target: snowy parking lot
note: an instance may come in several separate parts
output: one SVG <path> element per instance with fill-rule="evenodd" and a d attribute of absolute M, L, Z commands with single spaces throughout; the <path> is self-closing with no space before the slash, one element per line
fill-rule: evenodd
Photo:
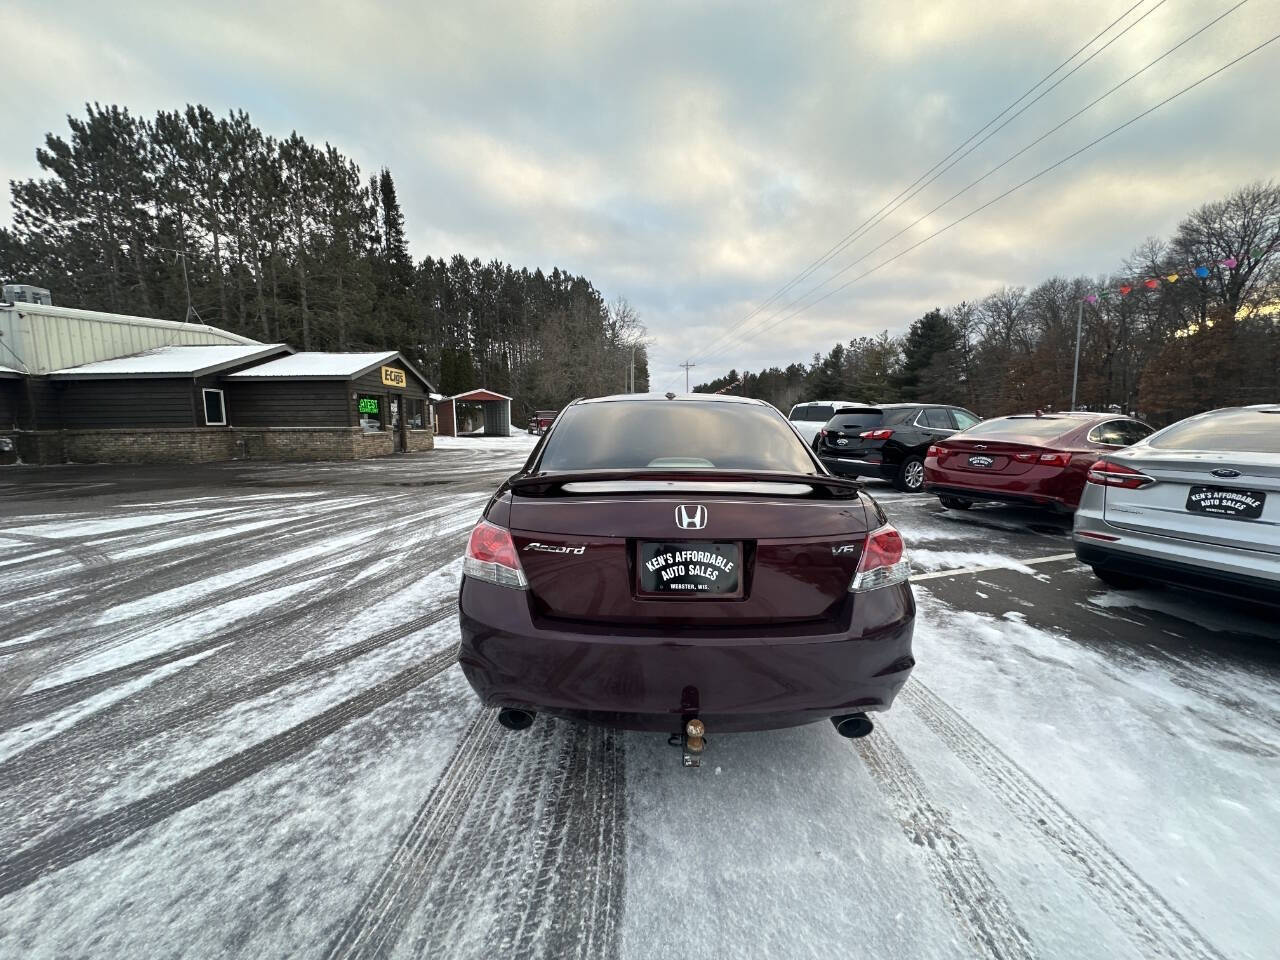
<path fill-rule="evenodd" d="M 526 734 L 508 734 L 476 701 L 456 666 L 455 598 L 465 537 L 493 488 L 524 459 L 528 437 L 509 441 L 453 440 L 432 453 L 344 464 L 0 468 L 0 957 L 40 957 L 895 958 L 1271 958 L 1280 938 L 1280 632 L 1266 613 L 1170 590 L 1109 591 L 1072 558 L 1068 524 L 1042 513 L 996 507 L 944 512 L 935 499 L 869 485 L 907 541 L 915 570 L 917 670 L 869 739 L 843 741 L 827 723 L 771 733 L 714 735 L 702 770 L 685 770 L 664 736 L 603 730 L 540 718 Z"/>

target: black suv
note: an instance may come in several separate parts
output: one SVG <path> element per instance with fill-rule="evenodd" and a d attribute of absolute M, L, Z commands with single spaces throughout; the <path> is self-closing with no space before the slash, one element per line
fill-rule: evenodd
<path fill-rule="evenodd" d="M 842 407 L 820 432 L 814 443 L 815 451 L 830 471 L 838 475 L 876 477 L 891 481 L 900 491 L 915 492 L 922 489 L 924 480 L 923 460 L 930 444 L 976 424 L 982 419 L 961 407 L 919 403 L 898 403 L 872 406 Z"/>

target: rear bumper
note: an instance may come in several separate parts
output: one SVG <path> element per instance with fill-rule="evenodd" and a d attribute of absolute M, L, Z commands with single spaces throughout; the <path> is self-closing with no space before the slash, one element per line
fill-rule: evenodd
<path fill-rule="evenodd" d="M 947 483 L 938 483 L 925 480 L 924 491 L 937 495 L 952 496 L 976 502 L 993 502 L 1051 508 L 1069 512 L 1074 508 L 1060 498 L 994 489 L 963 486 Z"/>
<path fill-rule="evenodd" d="M 1230 597 L 1236 599 L 1273 606 L 1280 608 L 1280 580 L 1257 577 L 1163 557 L 1154 557 L 1131 552 L 1113 546 L 1081 540 L 1077 537 L 1074 542 L 1076 556 L 1082 562 L 1101 569 L 1162 583 Z"/>
<path fill-rule="evenodd" d="M 535 623 L 526 594 L 464 577 L 459 603 L 462 640 L 459 658 L 465 676 L 486 706 L 524 708 L 617 727 L 671 732 L 679 729 L 682 716 L 697 714 L 713 733 L 788 727 L 846 713 L 887 710 L 914 666 L 911 650 L 915 603 L 907 583 L 858 596 L 849 616 L 859 622 L 824 626 L 833 632 L 769 637 L 767 628 L 744 627 L 740 636 L 718 631 L 660 630 L 618 627 L 606 631 L 593 624 L 579 630 L 560 620 L 553 629 Z"/>

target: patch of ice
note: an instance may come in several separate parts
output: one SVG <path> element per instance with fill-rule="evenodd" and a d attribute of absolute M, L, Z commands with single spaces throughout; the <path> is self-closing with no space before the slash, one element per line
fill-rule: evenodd
<path fill-rule="evenodd" d="M 312 580 L 300 582 L 235 600 L 144 632 L 133 638 L 107 647 L 73 662 L 43 677 L 31 686 L 33 690 L 45 689 L 131 663 L 209 635 L 243 618 L 263 613 L 272 606 L 312 589 Z"/>
<path fill-rule="evenodd" d="M 53 538 L 79 538 L 139 529 L 189 520 L 224 512 L 225 508 L 177 511 L 165 513 L 153 513 L 123 516 L 93 520 L 72 519 L 67 522 L 50 523 L 10 528 L 14 532 Z"/>
<path fill-rule="evenodd" d="M 1008 556 L 991 552 L 922 550 L 908 550 L 908 557 L 912 565 L 925 572 L 976 567 L 986 567 L 1012 570 L 1031 575 L 1037 573 L 1032 568 Z"/>
<path fill-rule="evenodd" d="M 53 714 L 0 734 L 0 761 L 26 749 L 65 730 L 82 719 L 134 694 L 148 686 L 194 664 L 218 651 L 222 647 L 216 647 L 159 667 L 141 676 L 117 685 Z"/>
<path fill-rule="evenodd" d="M 1274 624 L 1263 624 L 1257 616 L 1206 600 L 1195 594 L 1163 593 L 1153 588 L 1122 592 L 1111 590 L 1089 596 L 1089 603 L 1106 610 L 1124 609 L 1154 611 L 1214 632 L 1232 632 L 1263 636 L 1276 631 Z"/>

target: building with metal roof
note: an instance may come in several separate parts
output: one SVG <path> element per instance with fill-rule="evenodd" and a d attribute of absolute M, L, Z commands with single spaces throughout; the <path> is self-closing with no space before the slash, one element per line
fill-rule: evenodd
<path fill-rule="evenodd" d="M 40 375 L 97 361 L 135 355 L 155 348 L 184 345 L 256 345 L 257 341 L 211 326 L 74 309 L 41 304 L 0 302 L 0 362 L 29 375 Z"/>
<path fill-rule="evenodd" d="M 0 436 L 28 462 L 194 462 L 245 457 L 296 460 L 357 458 L 432 448 L 431 384 L 396 351 L 345 353 L 295 352 L 286 344 L 265 344 L 215 327 L 18 302 L 0 302 Z"/>

